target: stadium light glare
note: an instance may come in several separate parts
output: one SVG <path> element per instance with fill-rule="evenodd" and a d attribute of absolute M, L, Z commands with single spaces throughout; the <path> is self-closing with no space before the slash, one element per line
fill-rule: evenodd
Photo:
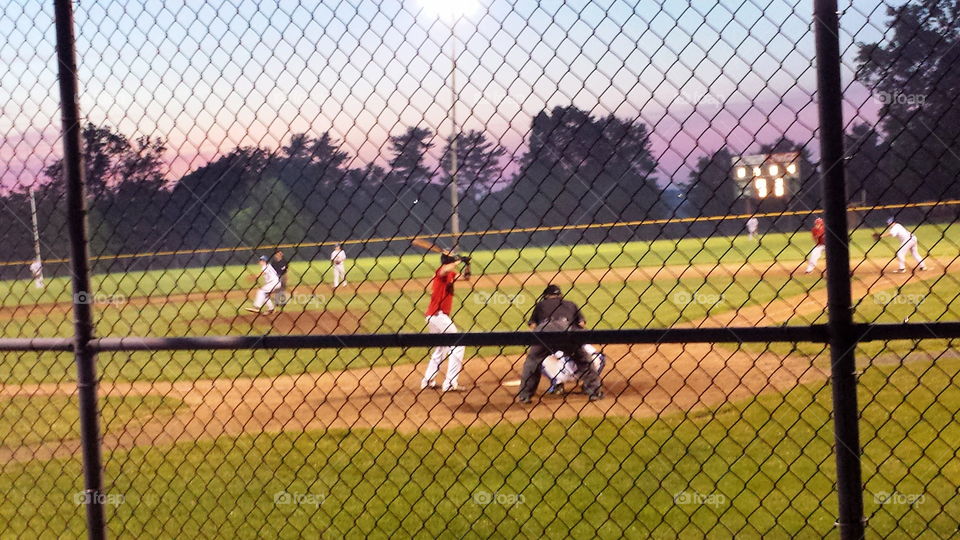
<path fill-rule="evenodd" d="M 769 166 L 769 173 L 770 175 L 775 177 L 779 175 L 779 166 L 775 164 Z"/>
<path fill-rule="evenodd" d="M 762 169 L 759 167 L 754 167 L 753 169 L 753 173 L 755 177 L 759 177 L 762 176 Z"/>
<path fill-rule="evenodd" d="M 758 198 L 765 198 L 768 193 L 767 186 L 767 182 L 765 178 L 757 178 L 755 181 L 755 187 Z"/>
<path fill-rule="evenodd" d="M 737 169 L 737 174 L 738 178 L 745 178 L 747 174 L 747 171 L 745 167 L 741 167 Z"/>
<path fill-rule="evenodd" d="M 797 164 L 791 163 L 786 166 L 787 173 L 793 175 L 791 174 L 795 174 L 797 170 L 796 165 Z"/>
<path fill-rule="evenodd" d="M 419 0 L 420 4 L 426 12 L 440 18 L 449 23 L 457 20 L 462 17 L 472 15 L 479 7 L 481 3 L 477 0 Z"/>
<path fill-rule="evenodd" d="M 783 197 L 785 193 L 784 184 L 784 177 L 777 177 L 774 181 L 774 195 L 777 197 Z"/>

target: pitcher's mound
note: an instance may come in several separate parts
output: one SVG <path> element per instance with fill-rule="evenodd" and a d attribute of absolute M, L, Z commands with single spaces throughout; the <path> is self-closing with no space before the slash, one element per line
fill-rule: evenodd
<path fill-rule="evenodd" d="M 229 329 L 229 333 L 254 333 L 258 334 L 269 333 L 296 334 L 338 334 L 355 333 L 360 331 L 362 316 L 350 311 L 306 310 L 308 311 L 289 311 L 285 312 L 277 311 L 271 314 L 263 313 L 259 314 L 243 311 L 232 317 L 221 317 L 208 321 L 209 326 L 212 332 L 214 326 L 221 330 L 225 326 Z"/>

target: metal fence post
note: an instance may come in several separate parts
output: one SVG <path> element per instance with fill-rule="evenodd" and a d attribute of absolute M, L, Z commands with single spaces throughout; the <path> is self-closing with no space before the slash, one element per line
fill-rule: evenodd
<path fill-rule="evenodd" d="M 843 98 L 840 73 L 839 20 L 836 0 L 815 0 L 814 8 L 821 163 L 826 231 L 828 311 L 828 325 L 831 362 L 831 372 L 839 512 L 838 523 L 841 539 L 861 539 L 865 532 L 858 424 L 857 383 L 855 375 L 855 348 L 858 341 L 853 327 L 845 182 L 842 102 Z"/>
<path fill-rule="evenodd" d="M 55 0 L 55 19 L 64 151 L 63 172 L 66 185 L 67 214 L 71 254 L 74 325 L 74 348 L 76 364 L 84 480 L 84 498 L 89 539 L 105 539 L 105 523 L 102 492 L 102 470 L 97 401 L 97 381 L 95 367 L 95 355 L 89 345 L 93 335 L 92 299 L 89 275 L 86 212 L 79 109 L 73 10 L 71 0 Z"/>

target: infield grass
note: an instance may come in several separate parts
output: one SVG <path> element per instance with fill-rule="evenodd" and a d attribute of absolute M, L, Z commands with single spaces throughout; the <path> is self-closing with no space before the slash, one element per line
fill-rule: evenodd
<path fill-rule="evenodd" d="M 728 277 L 671 279 L 641 282 L 584 284 L 569 288 L 568 297 L 581 304 L 590 328 L 663 327 L 696 320 L 746 306 L 768 303 L 779 298 L 805 294 L 809 289 L 823 287 L 822 279 L 810 276 L 791 279 L 784 277 L 732 279 Z M 210 378 L 260 377 L 320 371 L 422 362 L 429 352 L 424 349 L 344 350 L 220 351 L 197 351 L 100 353 L 98 371 L 103 380 L 176 380 Z M 206 335 L 237 334 L 240 330 L 231 322 L 240 309 L 239 303 L 195 302 L 178 304 L 135 306 L 104 310 L 99 313 L 97 332 L 99 336 L 150 335 Z M 524 330 L 536 293 L 513 286 L 496 289 L 460 289 L 454 320 L 461 331 Z M 326 308 L 335 311 L 346 309 L 363 313 L 362 331 L 373 333 L 426 332 L 423 314 L 428 298 L 422 291 L 396 291 L 387 293 L 370 293 L 349 297 L 332 297 Z M 71 353 L 25 354 L 0 354 L 0 371 L 6 384 L 65 381 L 76 379 Z M 58 317 L 32 317 L 28 320 L 6 320 L 7 330 L 53 336 L 69 327 L 68 313 Z M 500 348 L 468 349 L 468 357 L 500 355 Z M 314 308 L 309 305 L 288 307 L 293 311 Z M 521 348 L 507 348 L 508 353 L 521 353 Z"/>

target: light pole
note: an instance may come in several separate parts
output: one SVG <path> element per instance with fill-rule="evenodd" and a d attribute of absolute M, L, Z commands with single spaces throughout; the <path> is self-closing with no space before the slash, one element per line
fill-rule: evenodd
<path fill-rule="evenodd" d="M 451 214 L 451 231 L 453 235 L 453 253 L 458 250 L 460 238 L 460 227 L 458 207 L 459 202 L 458 183 L 458 174 L 459 170 L 457 150 L 459 134 L 456 116 L 456 106 L 459 98 L 456 81 L 457 61 L 457 45 L 456 24 L 459 17 L 450 21 L 451 41 L 451 92 L 450 115 L 452 127 L 452 132 L 450 144 L 450 173 L 451 179 L 450 192 Z"/>
<path fill-rule="evenodd" d="M 459 96 L 456 78 L 458 53 L 456 28 L 457 24 L 462 17 L 474 11 L 478 6 L 478 2 L 474 0 L 419 0 L 425 10 L 435 15 L 449 26 L 451 42 L 450 51 L 450 88 L 451 92 L 449 112 L 451 123 L 451 134 L 449 146 L 450 156 L 450 177 L 451 231 L 453 238 L 453 251 L 458 250 L 461 233 L 458 208 L 459 204 L 458 179 L 459 167 L 457 152 L 458 148 L 459 128 L 457 120 L 456 111 Z"/>
<path fill-rule="evenodd" d="M 42 270 L 42 262 L 40 250 L 40 243 L 36 205 L 34 191 L 32 187 L 29 190 L 31 214 L 33 230 L 34 250 L 35 257 L 34 262 L 30 265 L 36 288 L 43 288 L 44 284 Z"/>

